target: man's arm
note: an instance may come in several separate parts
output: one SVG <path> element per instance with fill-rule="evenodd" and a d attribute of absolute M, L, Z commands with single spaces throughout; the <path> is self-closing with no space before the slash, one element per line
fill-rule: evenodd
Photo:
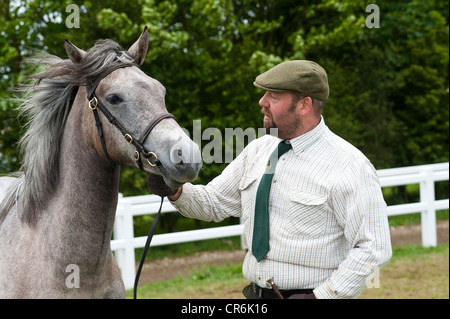
<path fill-rule="evenodd" d="M 344 235 L 352 247 L 347 257 L 327 281 L 315 289 L 314 292 L 318 298 L 356 298 L 360 295 L 369 279 L 389 261 L 392 255 L 389 229 L 386 212 L 386 207 L 375 170 L 368 160 L 359 160 L 348 167 L 334 187 L 333 192 L 333 206 L 335 215 L 344 230 Z"/>
<path fill-rule="evenodd" d="M 185 216 L 202 220 L 218 222 L 230 216 L 240 217 L 242 212 L 241 201 L 241 197 L 239 189 L 239 184 L 245 171 L 248 151 L 246 147 L 223 171 L 222 173 L 206 185 L 194 185 L 190 183 L 186 183 L 174 193 L 168 197 L 180 213 Z"/>

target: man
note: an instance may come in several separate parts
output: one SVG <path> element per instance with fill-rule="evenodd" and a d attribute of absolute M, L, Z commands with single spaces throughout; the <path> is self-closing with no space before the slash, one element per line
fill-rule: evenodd
<path fill-rule="evenodd" d="M 371 277 L 389 261 L 392 253 L 385 204 L 375 170 L 368 159 L 356 148 L 330 131 L 326 125 L 321 113 L 329 94 L 327 75 L 324 69 L 314 62 L 301 60 L 282 63 L 257 77 L 254 85 L 266 91 L 259 103 L 262 108 L 265 129 L 278 128 L 278 137 L 266 135 L 251 142 L 223 172 L 206 186 L 187 184 L 173 191 L 156 176 L 149 176 L 149 187 L 155 193 L 167 196 L 184 216 L 210 221 L 220 221 L 229 216 L 242 217 L 248 249 L 243 265 L 243 274 L 251 283 L 242 291 L 247 298 L 357 298 Z"/>

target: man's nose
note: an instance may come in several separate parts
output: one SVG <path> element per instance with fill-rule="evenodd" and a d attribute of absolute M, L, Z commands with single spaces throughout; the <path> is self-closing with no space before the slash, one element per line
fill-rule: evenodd
<path fill-rule="evenodd" d="M 268 104 L 267 98 L 268 92 L 266 92 L 262 98 L 261 96 L 261 99 L 259 101 L 259 105 L 262 107 L 266 107 L 270 106 Z"/>

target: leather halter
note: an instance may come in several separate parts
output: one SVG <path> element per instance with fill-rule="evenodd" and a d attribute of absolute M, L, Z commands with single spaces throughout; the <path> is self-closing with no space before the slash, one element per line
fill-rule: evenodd
<path fill-rule="evenodd" d="M 86 85 L 87 95 L 89 102 L 89 106 L 93 112 L 95 118 L 97 129 L 105 155 L 110 160 L 112 160 L 107 151 L 106 144 L 103 133 L 102 126 L 97 109 L 100 109 L 110 123 L 117 127 L 124 137 L 127 142 L 134 145 L 136 149 L 134 154 L 134 158 L 138 164 L 139 168 L 143 171 L 143 166 L 140 158 L 144 157 L 147 161 L 149 165 L 154 166 L 161 165 L 157 155 L 153 152 L 147 150 L 143 145 L 144 142 L 154 127 L 162 120 L 168 118 L 176 118 L 171 114 L 166 112 L 155 116 L 151 122 L 147 126 L 144 131 L 138 139 L 135 139 L 123 126 L 108 110 L 95 95 L 95 90 L 102 79 L 117 69 L 134 66 L 139 66 L 133 63 L 128 64 L 119 62 L 119 63 L 114 64 L 91 84 Z M 154 233 L 161 213 L 164 198 L 162 195 L 159 210 L 153 222 L 145 244 L 144 251 L 136 274 L 134 286 L 133 298 L 137 299 L 137 287 L 142 267 Z M 153 157 L 153 162 L 149 159 Z"/>
<path fill-rule="evenodd" d="M 135 66 L 139 67 L 134 63 L 123 63 L 119 62 L 114 64 L 104 73 L 92 83 L 86 85 L 87 93 L 87 97 L 89 101 L 89 106 L 93 112 L 96 123 L 98 134 L 105 154 L 108 159 L 112 161 L 112 160 L 108 153 L 100 119 L 98 113 L 98 109 L 103 113 L 110 123 L 117 127 L 124 137 L 127 142 L 135 146 L 136 150 L 133 157 L 142 171 L 143 167 L 141 160 L 141 156 L 145 158 L 150 166 L 154 166 L 161 165 L 157 155 L 153 152 L 146 149 L 143 145 L 145 140 L 156 125 L 165 118 L 176 118 L 171 114 L 166 112 L 156 115 L 153 119 L 147 126 L 141 136 L 137 139 L 131 134 L 128 131 L 108 110 L 95 95 L 95 91 L 101 80 L 109 74 L 118 69 L 128 67 Z"/>

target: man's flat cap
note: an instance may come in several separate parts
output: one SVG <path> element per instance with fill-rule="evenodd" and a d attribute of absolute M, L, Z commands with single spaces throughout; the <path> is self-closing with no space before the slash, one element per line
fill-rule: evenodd
<path fill-rule="evenodd" d="M 327 75 L 325 70 L 321 66 L 314 62 L 306 60 L 295 60 L 281 63 L 262 74 L 257 77 L 254 82 L 255 86 L 268 91 L 280 92 L 285 91 L 293 91 L 298 92 L 304 96 L 308 96 L 312 98 L 325 101 L 329 95 L 329 89 Z"/>

